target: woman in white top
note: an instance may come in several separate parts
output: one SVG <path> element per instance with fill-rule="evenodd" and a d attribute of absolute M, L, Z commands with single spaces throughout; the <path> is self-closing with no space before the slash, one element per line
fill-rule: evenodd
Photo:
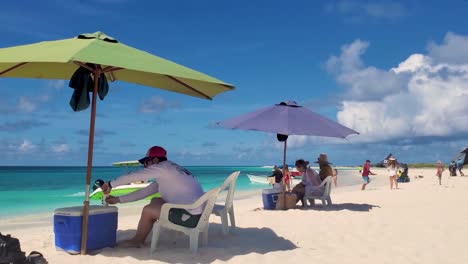
<path fill-rule="evenodd" d="M 303 198 L 306 192 L 311 193 L 318 194 L 323 193 L 324 189 L 318 187 L 322 182 L 318 173 L 313 169 L 308 166 L 309 162 L 302 159 L 296 161 L 295 166 L 298 171 L 302 173 L 302 181 L 293 188 L 292 192 L 296 194 L 297 198 L 296 204 L 300 200 L 303 204 Z"/>
<path fill-rule="evenodd" d="M 393 156 L 388 159 L 387 168 L 389 174 L 390 186 L 390 190 L 394 189 L 393 188 L 393 184 L 395 184 L 395 189 L 398 189 L 397 174 L 397 169 L 396 160 Z"/>

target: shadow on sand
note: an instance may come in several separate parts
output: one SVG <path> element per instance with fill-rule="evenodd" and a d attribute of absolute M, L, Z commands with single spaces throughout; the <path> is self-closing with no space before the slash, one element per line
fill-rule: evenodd
<path fill-rule="evenodd" d="M 374 207 L 379 208 L 381 207 L 377 205 L 365 204 L 347 203 L 343 203 L 341 204 L 333 204 L 330 206 L 326 206 L 324 207 L 320 204 L 310 207 L 306 208 L 309 209 L 313 210 L 334 211 L 338 211 L 345 210 L 361 212 L 368 212 L 374 208 Z"/>
<path fill-rule="evenodd" d="M 297 248 L 295 244 L 288 240 L 278 236 L 271 228 L 245 228 L 237 227 L 227 236 L 221 235 L 221 224 L 211 223 L 210 225 L 208 246 L 200 246 L 198 254 L 192 254 L 189 249 L 189 238 L 183 234 L 165 229 L 162 230 L 158 244 L 157 251 L 153 259 L 150 255 L 150 246 L 151 232 L 148 237 L 147 242 L 143 248 L 108 248 L 95 252 L 94 255 L 102 255 L 112 257 L 131 257 L 141 260 L 150 260 L 152 259 L 170 263 L 210 263 L 216 260 L 226 261 L 236 256 L 253 253 L 264 254 L 269 252 L 293 250 Z M 118 241 L 124 240 L 131 237 L 135 234 L 135 230 L 128 230 L 118 231 L 117 238 Z"/>

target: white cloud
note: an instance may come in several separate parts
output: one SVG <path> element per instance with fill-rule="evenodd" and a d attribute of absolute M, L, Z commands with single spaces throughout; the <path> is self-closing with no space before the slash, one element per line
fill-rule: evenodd
<path fill-rule="evenodd" d="M 357 100 L 373 100 L 381 98 L 390 92 L 397 92 L 406 88 L 408 74 L 397 74 L 393 71 L 387 71 L 379 69 L 375 67 L 366 67 L 361 58 L 368 47 L 369 43 L 358 39 L 349 45 L 345 45 L 341 48 L 341 52 L 340 56 L 331 56 L 327 61 L 325 65 L 327 70 L 334 75 L 338 84 L 347 88 L 345 97 Z"/>
<path fill-rule="evenodd" d="M 33 151 L 38 147 L 32 143 L 28 140 L 23 140 L 21 144 L 18 147 L 18 151 L 23 152 L 29 152 Z"/>
<path fill-rule="evenodd" d="M 63 88 L 65 85 L 65 81 L 63 80 L 50 80 L 52 81 L 48 81 L 47 84 L 48 87 L 53 88 L 58 90 Z"/>
<path fill-rule="evenodd" d="M 65 153 L 70 151 L 70 147 L 66 144 L 59 144 L 51 146 L 52 151 L 56 153 Z"/>
<path fill-rule="evenodd" d="M 36 104 L 32 102 L 33 101 L 28 98 L 29 97 L 21 96 L 19 99 L 17 107 L 19 111 L 24 112 L 33 112 L 36 108 Z"/>
<path fill-rule="evenodd" d="M 44 96 L 35 97 L 31 97 L 23 96 L 19 97 L 17 106 L 16 107 L 17 111 L 26 113 L 30 113 L 35 111 L 40 105 L 48 101 L 49 101 L 50 97 L 46 95 L 42 95 Z"/>
<path fill-rule="evenodd" d="M 398 3 L 387 1 L 375 1 L 377 0 L 367 1 L 342 0 L 332 3 L 330 3 L 325 6 L 325 10 L 328 12 L 335 12 L 347 16 L 351 17 L 355 21 L 359 21 L 365 18 L 393 19 L 405 16 L 407 13 L 405 6 L 400 3 Z"/>
<path fill-rule="evenodd" d="M 464 60 L 458 59 L 450 62 L 450 58 L 457 57 L 451 51 L 459 51 L 463 58 L 463 40 L 467 38 L 448 33 L 442 45 L 431 44 L 428 55 L 414 54 L 410 56 L 396 67 L 389 70 L 378 69 L 374 67 L 364 67 L 359 57 L 367 46 L 358 40 L 344 47 L 340 56 L 330 58 L 327 65 L 332 65 L 333 70 L 339 69 L 335 76 L 338 83 L 343 85 L 349 91 L 342 103 L 342 108 L 336 116 L 339 122 L 360 132 L 361 136 L 353 137 L 353 142 L 373 142 L 381 140 L 390 140 L 417 137 L 445 137 L 456 136 L 468 132 L 468 113 L 466 106 L 468 99 L 468 56 Z M 448 51 L 445 47 L 452 47 Z M 434 59 L 433 54 L 439 56 Z M 440 59 L 444 57 L 445 63 Z"/>
<path fill-rule="evenodd" d="M 453 63 L 462 64 L 466 64 L 468 61 L 468 36 L 462 36 L 448 31 L 444 39 L 443 44 L 439 45 L 433 42 L 429 43 L 428 48 L 430 56 L 439 62 Z"/>
<path fill-rule="evenodd" d="M 144 113 L 154 113 L 158 114 L 168 110 L 168 109 L 173 108 L 177 108 L 179 105 L 176 103 L 166 101 L 161 97 L 157 96 L 153 96 L 147 100 L 142 103 L 140 107 L 140 111 Z"/>

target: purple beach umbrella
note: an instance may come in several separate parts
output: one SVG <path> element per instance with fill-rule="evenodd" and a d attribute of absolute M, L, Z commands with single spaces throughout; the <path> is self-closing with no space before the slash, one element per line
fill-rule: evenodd
<path fill-rule="evenodd" d="M 286 157 L 287 135 L 302 135 L 344 138 L 351 134 L 359 134 L 359 133 L 336 122 L 326 118 L 304 107 L 300 106 L 294 101 L 286 101 L 249 113 L 230 119 L 219 122 L 218 124 L 223 127 L 232 129 L 251 130 L 276 133 L 278 140 L 284 142 L 283 166 L 286 166 Z"/>

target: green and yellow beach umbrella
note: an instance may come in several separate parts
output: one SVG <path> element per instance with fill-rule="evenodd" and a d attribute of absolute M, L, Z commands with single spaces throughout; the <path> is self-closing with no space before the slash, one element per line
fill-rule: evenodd
<path fill-rule="evenodd" d="M 46 41 L 33 44 L 4 48 L 0 48 L 0 77 L 55 79 L 69 80 L 76 70 L 81 67 L 91 72 L 94 83 L 92 102 L 90 125 L 87 170 L 81 247 L 81 254 L 86 254 L 87 224 L 89 209 L 89 194 L 93 153 L 94 131 L 96 108 L 96 97 L 98 89 L 99 79 L 104 77 L 111 81 L 123 81 L 166 90 L 210 100 L 218 94 L 227 91 L 233 90 L 235 87 L 210 76 L 123 44 L 101 32 L 89 34 L 82 34 L 74 38 L 52 41 Z"/>

